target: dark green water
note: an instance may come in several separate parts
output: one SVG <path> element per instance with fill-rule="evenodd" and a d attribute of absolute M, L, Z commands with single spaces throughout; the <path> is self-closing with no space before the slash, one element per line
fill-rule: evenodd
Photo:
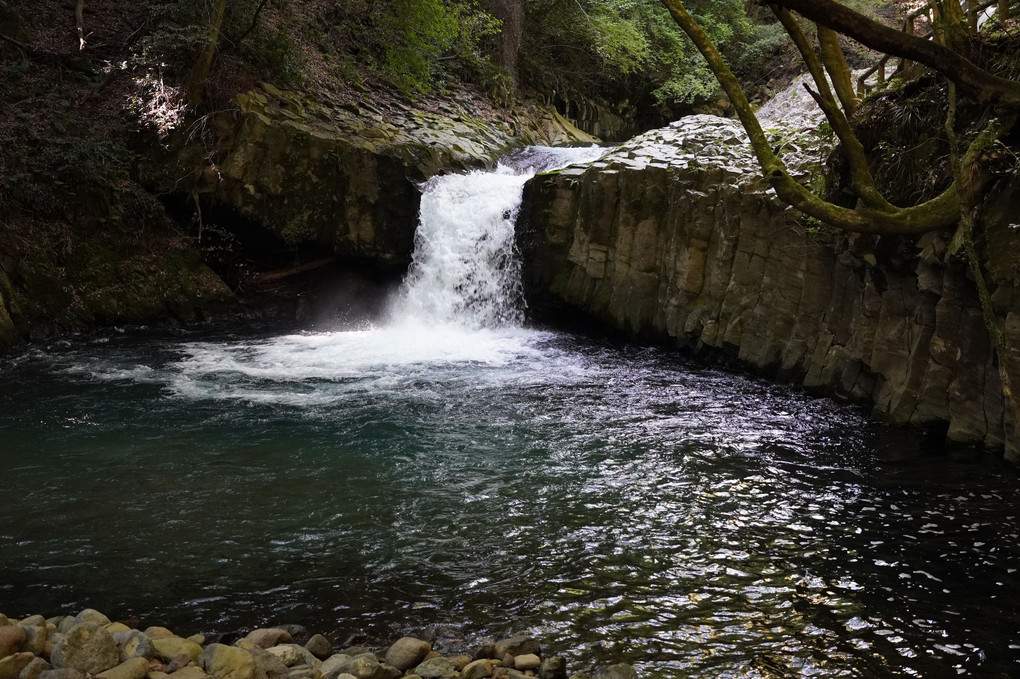
<path fill-rule="evenodd" d="M 12 616 L 74 612 L 86 606 L 187 632 L 223 632 L 271 622 L 298 622 L 351 642 L 379 644 L 435 625 L 441 641 L 451 647 L 482 636 L 529 632 L 569 658 L 571 669 L 627 660 L 649 677 L 765 677 L 763 666 L 786 667 L 789 677 L 1012 677 L 1020 675 L 1020 492 L 1015 473 L 984 463 L 941 457 L 893 463 L 902 450 L 854 408 L 686 362 L 672 354 L 526 330 L 482 331 L 404 327 L 339 333 L 119 336 L 46 346 L 0 365 L 0 611 Z"/>

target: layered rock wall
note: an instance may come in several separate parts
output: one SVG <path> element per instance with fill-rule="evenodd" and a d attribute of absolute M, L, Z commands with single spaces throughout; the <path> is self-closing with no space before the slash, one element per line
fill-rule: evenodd
<path fill-rule="evenodd" d="M 482 120 L 462 102 L 452 101 L 431 112 L 398 105 L 388 111 L 370 103 L 337 105 L 264 84 L 261 89 L 238 96 L 239 110 L 220 114 L 211 120 L 212 142 L 191 141 L 179 152 L 173 186 L 193 193 L 214 209 L 227 209 L 266 230 L 287 245 L 311 244 L 324 254 L 366 261 L 394 271 L 403 271 L 410 262 L 420 197 L 416 183 L 442 172 L 491 166 L 503 152 L 523 144 L 587 141 L 592 140 L 552 110 L 528 109 L 501 120 Z"/>
<path fill-rule="evenodd" d="M 699 115 L 639 137 L 589 167 L 578 166 L 536 177 L 526 188 L 519 234 L 527 293 L 534 308 L 576 308 L 638 338 L 724 354 L 761 371 L 779 375 L 809 387 L 872 403 L 877 414 L 893 422 L 946 428 L 949 440 L 998 447 L 1008 442 L 1006 454 L 1018 460 L 995 359 L 982 318 L 975 286 L 962 262 L 945 256 L 947 236 L 932 234 L 916 240 L 851 236 L 811 222 L 779 201 L 763 182 L 737 122 Z M 1010 347 L 1020 342 L 1014 286 L 1020 244 L 1006 224 L 989 226 L 989 263 L 1001 316 L 1006 317 Z M 822 149 L 815 138 L 774 129 L 773 139 L 808 183 Z"/>

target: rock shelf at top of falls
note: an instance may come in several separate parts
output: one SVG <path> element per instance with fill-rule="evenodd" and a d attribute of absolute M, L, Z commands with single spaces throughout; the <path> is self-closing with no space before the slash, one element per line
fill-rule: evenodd
<path fill-rule="evenodd" d="M 219 637 L 214 643 L 201 633 L 182 638 L 165 627 L 151 626 L 142 631 L 121 622 L 113 622 L 104 614 L 87 608 L 76 615 L 45 618 L 38 614 L 19 620 L 0 614 L 0 679 L 246 679 L 482 679 L 568 679 L 564 658 L 543 653 L 540 641 L 529 636 L 480 641 L 472 654 L 443 655 L 427 640 L 402 636 L 378 656 L 369 649 L 350 646 L 337 653 L 331 641 L 321 634 L 312 634 L 301 625 L 290 624 Z M 628 664 L 618 664 L 595 670 L 594 679 L 636 679 L 637 674 Z M 569 679 L 589 679 L 587 674 L 573 674 Z"/>

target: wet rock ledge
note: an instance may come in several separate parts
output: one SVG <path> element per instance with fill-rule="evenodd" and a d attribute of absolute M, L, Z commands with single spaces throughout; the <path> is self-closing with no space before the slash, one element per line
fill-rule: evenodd
<path fill-rule="evenodd" d="M 565 659 L 554 655 L 543 655 L 539 640 L 529 637 L 482 641 L 473 655 L 443 656 L 426 641 L 410 637 L 400 638 L 379 657 L 369 649 L 354 647 L 337 652 L 332 643 L 321 634 L 312 634 L 299 624 L 254 630 L 231 645 L 209 641 L 201 634 L 184 638 L 163 627 L 150 627 L 142 631 L 111 620 L 99 612 L 88 608 L 77 615 L 46 618 L 39 614 L 17 621 L 0 614 L 0 679 L 229 679 L 471 679 L 568 679 Z M 620 664 L 595 670 L 591 679 L 638 679 L 635 671 L 630 665 Z M 588 674 L 572 674 L 569 679 L 588 679 Z"/>

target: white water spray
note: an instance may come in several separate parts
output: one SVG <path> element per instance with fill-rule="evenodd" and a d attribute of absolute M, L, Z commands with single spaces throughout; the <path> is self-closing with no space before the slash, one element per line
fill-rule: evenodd
<path fill-rule="evenodd" d="M 462 175 L 449 175 L 433 178 L 424 185 L 412 264 L 406 277 L 400 297 L 394 307 L 393 320 L 397 323 L 411 322 L 432 326 L 457 326 L 470 329 L 493 328 L 518 325 L 523 319 L 523 302 L 519 264 L 514 247 L 514 225 L 521 202 L 524 184 L 537 173 L 579 162 L 591 162 L 607 151 L 595 146 L 586 148 L 530 147 L 502 161 L 495 171 L 477 171 Z"/>

